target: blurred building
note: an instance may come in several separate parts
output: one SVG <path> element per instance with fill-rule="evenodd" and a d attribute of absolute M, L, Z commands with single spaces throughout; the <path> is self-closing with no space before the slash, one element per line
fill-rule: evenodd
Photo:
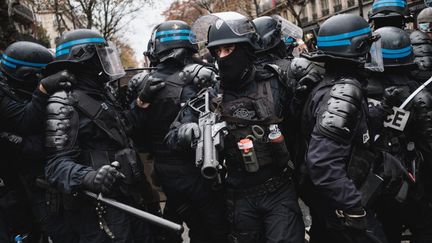
<path fill-rule="evenodd" d="M 349 13 L 358 14 L 363 13 L 363 17 L 367 20 L 368 13 L 372 6 L 373 0 L 311 0 L 295 1 L 297 0 L 290 1 L 291 6 L 287 5 L 287 1 L 279 0 L 261 0 L 259 5 L 258 16 L 277 14 L 285 18 L 294 23 L 296 23 L 303 28 L 306 34 L 316 31 L 321 23 L 329 17 L 335 14 L 342 13 Z M 425 7 L 422 0 L 407 0 L 408 6 L 413 16 L 417 15 L 419 11 Z M 299 24 L 293 14 L 289 11 L 289 7 L 294 8 L 295 12 L 299 14 L 300 22 Z M 307 1 L 305 6 L 302 8 L 304 1 Z"/>
<path fill-rule="evenodd" d="M 42 26 L 46 31 L 49 38 L 51 47 L 55 47 L 55 43 L 62 33 L 71 30 L 85 27 L 86 22 L 84 16 L 78 16 L 74 13 L 66 10 L 62 7 L 66 4 L 64 0 L 59 0 L 58 5 L 54 6 L 47 4 L 40 4 L 36 12 L 37 17 L 39 21 Z"/>

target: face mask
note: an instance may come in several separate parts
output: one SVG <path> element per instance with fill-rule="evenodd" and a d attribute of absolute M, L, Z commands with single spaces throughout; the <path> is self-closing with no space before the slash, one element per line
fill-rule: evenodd
<path fill-rule="evenodd" d="M 242 83 L 242 80 L 249 69 L 252 59 L 248 53 L 245 47 L 239 46 L 241 45 L 236 45 L 234 51 L 229 55 L 222 58 L 217 58 L 217 63 L 219 68 L 219 72 L 221 83 L 222 88 L 227 89 L 239 89 Z"/>

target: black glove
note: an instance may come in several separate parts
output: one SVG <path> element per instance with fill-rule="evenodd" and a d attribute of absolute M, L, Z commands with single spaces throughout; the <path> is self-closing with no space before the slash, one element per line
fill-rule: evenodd
<path fill-rule="evenodd" d="M 86 174 L 84 178 L 82 183 L 84 187 L 85 187 L 91 191 L 98 193 L 109 193 L 117 180 L 118 179 L 125 178 L 125 176 L 120 172 L 116 169 L 119 167 L 119 163 L 116 161 L 109 165 L 105 165 L 100 168 L 96 171 L 91 171 Z"/>
<path fill-rule="evenodd" d="M 144 72 L 141 72 L 132 77 L 129 81 L 127 87 L 125 97 L 126 95 L 126 101 L 128 104 L 129 105 L 137 98 L 138 94 L 138 93 L 142 88 L 143 82 L 145 78 L 148 73 Z"/>
<path fill-rule="evenodd" d="M 200 130 L 197 123 L 186 123 L 182 125 L 181 125 L 178 130 L 178 144 L 184 148 L 192 147 L 191 146 L 192 141 L 200 136 Z"/>
<path fill-rule="evenodd" d="M 403 100 L 404 93 L 404 89 L 400 87 L 393 86 L 385 89 L 384 92 L 383 97 L 381 101 L 381 107 L 384 112 L 386 116 L 394 114 L 393 113 L 393 107 L 397 107 L 400 106 Z"/>
<path fill-rule="evenodd" d="M 40 81 L 40 83 L 47 92 L 48 94 L 52 94 L 60 90 L 65 90 L 70 89 L 71 85 L 76 83 L 76 80 L 74 76 L 66 70 L 63 70 L 47 77 L 46 77 Z"/>
<path fill-rule="evenodd" d="M 336 214 L 339 219 L 340 217 L 343 226 L 359 230 L 366 230 L 367 228 L 367 220 L 366 211 L 360 206 L 359 206 L 352 209 L 344 211 L 340 210 L 336 210 Z"/>
<path fill-rule="evenodd" d="M 145 103 L 151 103 L 158 92 L 162 90 L 165 86 L 165 82 L 161 81 L 163 80 L 155 79 L 154 79 L 150 77 L 149 78 L 145 83 L 143 89 L 140 91 L 139 96 L 138 96 L 141 101 Z"/>
<path fill-rule="evenodd" d="M 312 71 L 305 76 L 300 79 L 296 86 L 295 91 L 295 98 L 298 100 L 304 100 L 309 94 L 316 85 L 323 79 L 322 75 L 318 72 L 316 71 Z"/>

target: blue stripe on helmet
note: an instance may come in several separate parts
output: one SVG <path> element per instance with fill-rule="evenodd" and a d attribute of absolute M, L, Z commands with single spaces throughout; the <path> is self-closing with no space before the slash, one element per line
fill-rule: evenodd
<path fill-rule="evenodd" d="M 382 53 L 391 54 L 395 54 L 407 52 L 412 50 L 412 47 L 411 46 L 407 46 L 407 47 L 399 49 L 388 49 L 382 48 Z"/>
<path fill-rule="evenodd" d="M 317 44 L 317 46 L 320 47 L 325 47 L 338 46 L 342 46 L 351 45 L 351 44 L 350 40 L 346 40 L 332 41 L 319 41 L 318 39 Z"/>
<path fill-rule="evenodd" d="M 70 50 L 71 49 L 64 49 L 56 52 L 56 57 L 58 57 L 62 55 L 69 54 Z"/>
<path fill-rule="evenodd" d="M 373 3 L 372 7 L 374 8 L 386 6 L 394 6 L 405 7 L 407 5 L 406 1 L 398 0 L 383 0 L 381 1 L 377 1 Z M 381 6 L 382 5 L 384 6 Z"/>
<path fill-rule="evenodd" d="M 375 9 L 385 7 L 398 7 L 405 8 L 406 6 L 405 4 L 399 3 L 381 3 L 379 4 L 374 5 L 373 4 L 372 9 Z"/>
<path fill-rule="evenodd" d="M 318 36 L 317 40 L 320 41 L 332 41 L 346 39 L 353 37 L 362 35 L 366 34 L 371 33 L 371 31 L 370 27 L 367 27 L 365 28 L 350 32 L 336 35 L 328 36 Z"/>
<path fill-rule="evenodd" d="M 15 69 L 16 67 L 17 66 L 13 64 L 8 62 L 4 59 L 1 59 L 0 62 L 9 67 Z"/>
<path fill-rule="evenodd" d="M 76 45 L 80 44 L 95 43 L 103 43 L 107 41 L 103 38 L 99 38 L 101 37 L 97 38 L 87 38 L 75 40 L 67 42 L 64 43 L 56 47 L 56 51 L 59 51 L 66 48 Z"/>
<path fill-rule="evenodd" d="M 156 32 L 156 37 L 158 37 L 162 35 L 175 34 L 190 34 L 191 32 L 191 30 L 187 29 L 179 29 L 177 30 L 169 30 Z"/>
<path fill-rule="evenodd" d="M 399 49 L 386 49 L 382 48 L 382 54 L 383 58 L 392 59 L 401 58 L 409 56 L 412 52 L 412 47 L 410 46 L 407 47 Z"/>
<path fill-rule="evenodd" d="M 3 54 L 3 60 L 7 60 L 9 62 L 14 64 L 18 64 L 24 66 L 34 67 L 41 68 L 46 66 L 48 64 L 46 63 L 36 63 L 23 61 L 15 59 L 10 57 L 5 54 Z"/>
<path fill-rule="evenodd" d="M 160 38 L 160 42 L 176 41 L 177 40 L 190 40 L 190 37 L 188 36 L 170 36 L 172 37 L 168 37 Z"/>

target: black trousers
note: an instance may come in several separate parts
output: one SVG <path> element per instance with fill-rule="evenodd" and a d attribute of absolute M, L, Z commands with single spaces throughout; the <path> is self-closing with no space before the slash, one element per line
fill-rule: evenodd
<path fill-rule="evenodd" d="M 423 201 L 409 197 L 403 205 L 391 198 L 380 198 L 379 203 L 377 206 L 377 211 L 379 218 L 383 224 L 383 228 L 389 242 L 390 243 L 401 242 L 402 233 L 404 230 L 404 226 L 409 229 L 411 233 L 410 242 L 413 243 L 421 243 L 432 242 L 432 202 Z"/>
<path fill-rule="evenodd" d="M 335 243 L 386 243 L 387 241 L 382 230 L 382 224 L 376 219 L 375 214 L 371 211 L 367 211 L 367 218 L 368 230 L 361 230 L 350 228 L 343 226 L 340 220 L 336 216 L 336 214 L 331 212 L 327 214 L 322 211 L 323 210 L 317 211 L 311 208 L 312 224 L 310 232 L 310 243 L 326 243 L 330 242 Z"/>
<path fill-rule="evenodd" d="M 169 210 L 175 211 L 179 218 L 186 223 L 189 229 L 189 236 L 192 243 L 220 243 L 227 242 L 228 228 L 228 222 L 226 218 L 226 211 L 223 194 L 223 190 L 215 190 L 212 186 L 212 182 L 203 178 L 199 169 L 194 167 L 194 165 L 174 164 L 165 163 L 155 160 L 155 170 L 157 178 L 160 183 L 169 203 Z"/>
<path fill-rule="evenodd" d="M 289 182 L 275 191 L 264 195 L 250 198 L 236 198 L 235 195 L 227 200 L 228 206 L 230 225 L 231 223 L 231 234 L 230 236 L 231 242 L 246 243 L 300 243 L 304 242 L 304 226 L 296 192 L 291 182 Z"/>

